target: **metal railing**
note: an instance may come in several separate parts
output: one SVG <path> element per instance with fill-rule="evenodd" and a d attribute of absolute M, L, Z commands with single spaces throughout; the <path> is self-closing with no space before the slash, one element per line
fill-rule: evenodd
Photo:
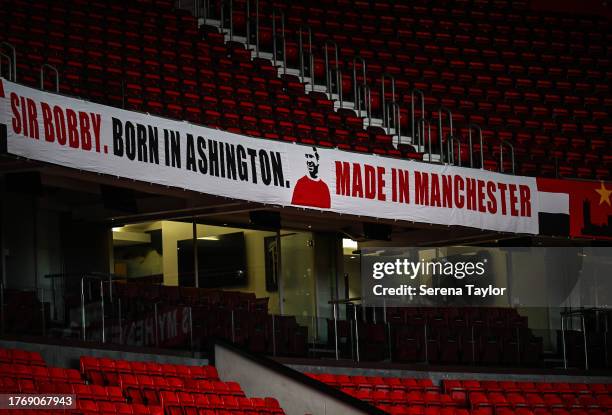
<path fill-rule="evenodd" d="M 251 30 L 251 26 L 253 25 L 251 13 L 251 0 L 246 0 L 246 39 L 247 49 L 249 49 L 251 44 L 251 36 L 252 38 Z M 259 58 L 260 47 L 259 42 L 259 0 L 254 0 L 255 6 L 255 20 L 254 24 L 255 28 L 255 47 L 256 57 Z"/>
<path fill-rule="evenodd" d="M 333 75 L 335 72 L 335 83 L 336 89 L 339 99 L 339 104 L 340 108 L 343 108 L 342 74 L 339 64 L 339 49 L 337 43 L 333 41 L 327 40 L 324 43 L 325 79 L 327 90 L 331 96 L 334 92 L 334 79 Z M 332 68 L 330 68 L 329 55 L 329 50 L 330 46 L 333 47 L 334 53 L 334 63 Z"/>
<path fill-rule="evenodd" d="M 383 126 L 389 127 L 390 117 L 387 110 L 386 101 L 386 92 L 385 88 L 386 80 L 389 80 L 391 88 L 391 102 L 394 103 L 396 102 L 396 98 L 395 77 L 386 72 L 381 75 L 381 104 L 382 110 Z"/>
<path fill-rule="evenodd" d="M 44 91 L 44 80 L 45 68 L 47 68 L 51 70 L 55 75 L 55 92 L 59 94 L 59 73 L 57 69 L 52 65 L 46 63 L 40 66 L 40 89 Z"/>
<path fill-rule="evenodd" d="M 468 126 L 468 145 L 470 160 L 470 167 L 474 168 L 473 152 L 473 148 L 472 129 L 478 131 L 480 148 L 479 147 L 480 161 L 480 169 L 484 168 L 484 153 L 483 146 L 484 146 L 482 130 L 478 124 L 474 123 L 470 123 Z"/>
<path fill-rule="evenodd" d="M 394 136 L 397 136 L 398 142 L 396 143 L 400 144 L 401 138 L 401 110 L 399 104 L 394 101 L 387 103 L 388 107 L 387 112 L 390 111 L 392 116 L 388 118 L 390 118 L 388 128 L 390 133 L 390 128 L 394 128 L 395 132 Z"/>
<path fill-rule="evenodd" d="M 353 99 L 355 103 L 355 109 L 357 105 L 358 95 L 358 89 L 357 66 L 358 61 L 362 66 L 361 70 L 363 79 L 361 85 L 365 87 L 367 84 L 367 73 L 366 62 L 361 56 L 357 55 L 352 59 L 353 91 Z"/>
<path fill-rule="evenodd" d="M 426 161 L 430 162 L 432 161 L 433 149 L 432 149 L 431 126 L 432 124 L 430 120 L 423 117 L 420 117 L 418 127 L 419 131 L 419 135 L 422 139 L 422 144 L 421 144 L 423 151 L 427 148 L 428 160 Z M 426 143 L 428 144 L 426 147 Z"/>
<path fill-rule="evenodd" d="M 234 30 L 233 25 L 233 0 L 220 0 L 220 8 L 219 12 L 220 16 L 220 27 L 223 33 L 224 29 L 229 29 L 229 37 L 230 41 L 233 41 Z M 226 27 L 226 18 L 227 16 L 229 28 Z M 228 10 L 227 15 L 225 10 L 227 5 Z"/>
<path fill-rule="evenodd" d="M 512 174 L 514 175 L 515 173 L 515 160 L 514 147 L 512 143 L 511 143 L 507 140 L 502 139 L 501 141 L 500 139 L 500 172 L 504 174 L 504 159 L 503 155 L 504 151 L 503 152 L 504 145 L 510 148 Z"/>
<path fill-rule="evenodd" d="M 12 79 L 10 79 L 14 82 L 17 82 L 17 63 L 16 65 L 17 59 L 16 50 L 15 46 L 8 42 L 4 41 L 3 41 L 1 42 L 0 43 L 0 47 L 4 47 L 10 49 L 12 58 L 10 61 L 12 65 Z"/>
<path fill-rule="evenodd" d="M 424 137 L 419 133 L 418 128 L 419 130 L 420 121 L 425 119 L 425 104 L 424 93 L 419 89 L 411 89 L 411 126 L 412 142 L 420 146 L 424 146 L 425 142 Z M 418 122 L 415 114 L 415 106 L 416 96 L 420 99 L 421 114 Z"/>
<path fill-rule="evenodd" d="M 452 111 L 443 106 L 438 109 L 438 136 L 440 152 L 440 162 L 444 163 L 448 161 L 445 157 L 444 150 L 444 129 L 442 117 L 443 113 L 447 114 L 447 127 L 449 131 L 448 134 L 448 138 L 446 141 L 447 148 L 451 140 L 450 138 L 454 136 L 453 123 Z M 450 148 L 447 149 L 450 150 Z"/>
<path fill-rule="evenodd" d="M 357 93 L 355 103 L 356 108 L 357 112 L 360 117 L 362 116 L 362 111 L 365 111 L 366 117 L 368 121 L 368 126 L 371 126 L 372 120 L 371 95 L 371 91 L 370 87 L 366 84 L 358 86 L 356 91 Z"/>
<path fill-rule="evenodd" d="M 300 26 L 298 29 L 299 66 L 301 80 L 303 81 L 307 74 L 306 69 L 307 64 L 308 66 L 308 72 L 310 76 L 311 80 L 311 84 L 314 88 L 314 63 L 312 47 L 312 31 L 310 27 L 306 25 L 307 26 Z M 304 31 L 306 32 L 308 37 L 307 40 L 308 51 L 307 53 L 308 63 L 306 63 L 306 59 L 304 55 L 304 41 L 303 37 Z"/>
<path fill-rule="evenodd" d="M 449 136 L 449 140 L 450 147 L 448 155 L 449 155 L 449 161 L 451 164 L 455 164 L 456 160 L 455 159 L 455 146 L 457 147 L 457 151 L 458 155 L 457 159 L 458 163 L 459 168 L 462 164 L 461 149 L 461 141 L 459 137 L 453 136 Z"/>
<path fill-rule="evenodd" d="M 4 60 L 5 58 L 8 63 L 8 78 L 10 81 L 14 81 L 13 76 L 13 67 L 12 60 L 10 56 L 2 52 L 0 52 L 0 78 L 3 74 L 2 65 L 3 58 Z"/>
<path fill-rule="evenodd" d="M 277 26 L 276 19 L 277 13 L 280 17 L 281 31 L 280 37 L 282 54 L 283 74 L 287 73 L 286 45 L 285 26 L 285 15 L 283 11 L 279 9 L 273 9 L 272 16 L 272 31 L 273 49 L 272 53 L 273 59 L 273 65 L 277 68 L 278 54 L 278 43 L 279 39 L 277 31 Z"/>

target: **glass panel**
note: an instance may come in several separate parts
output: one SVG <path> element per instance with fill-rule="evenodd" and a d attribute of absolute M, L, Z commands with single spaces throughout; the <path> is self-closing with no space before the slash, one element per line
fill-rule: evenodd
<path fill-rule="evenodd" d="M 161 281 L 162 276 L 164 269 L 164 260 L 169 259 L 164 257 L 164 244 L 162 243 L 163 227 L 163 221 L 156 221 L 128 225 L 121 227 L 112 228 L 113 240 L 114 275 L 130 279 L 149 279 L 157 282 Z"/>
<path fill-rule="evenodd" d="M 315 315 L 316 303 L 314 273 L 314 250 L 313 235 L 308 232 L 297 232 L 293 233 L 283 232 L 281 236 L 281 267 L 282 289 L 282 314 L 295 316 L 301 318 Z M 313 332 L 314 328 L 311 323 L 306 322 L 309 332 Z"/>

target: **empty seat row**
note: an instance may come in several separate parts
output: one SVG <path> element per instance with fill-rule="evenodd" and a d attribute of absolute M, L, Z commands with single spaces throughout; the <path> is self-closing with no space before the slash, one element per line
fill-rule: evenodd
<path fill-rule="evenodd" d="M 85 374 L 93 372 L 99 372 L 121 374 L 146 375 L 154 375 L 172 377 L 176 377 L 184 379 L 201 379 L 218 380 L 218 374 L 215 367 L 211 366 L 193 366 L 169 364 L 162 364 L 155 362 L 146 362 L 119 360 L 115 360 L 107 358 L 100 358 L 85 356 L 80 358 L 80 364 L 81 372 Z"/>
<path fill-rule="evenodd" d="M 561 408 L 570 409 L 574 408 L 591 409 L 601 409 L 605 410 L 612 409 L 612 398 L 608 395 L 600 395 L 595 397 L 588 395 L 581 395 L 577 397 L 572 394 L 546 394 L 528 393 L 524 395 L 516 393 L 505 394 L 500 392 L 470 392 L 468 398 L 468 403 L 473 408 L 514 408 L 525 407 L 534 409 L 537 408 Z"/>
<path fill-rule="evenodd" d="M 503 381 L 485 380 L 481 381 L 475 380 L 443 380 L 442 384 L 445 392 L 450 393 L 460 391 L 516 392 L 520 392 L 527 393 L 531 392 L 550 393 L 565 393 L 607 395 L 612 393 L 612 384 L 598 383 L 534 382 L 530 381 Z"/>
<path fill-rule="evenodd" d="M 19 349 L 12 349 L 0 348 L 0 364 L 18 364 L 36 366 L 47 366 L 42 356 L 39 352 L 33 352 L 25 350 Z"/>
<path fill-rule="evenodd" d="M 351 376 L 342 374 L 314 373 L 308 373 L 307 375 L 331 386 L 348 389 L 374 390 L 372 389 L 383 390 L 412 391 L 419 391 L 438 392 L 439 388 L 432 383 L 431 379 L 425 378 L 420 379 L 391 377 L 369 376 L 360 376 L 362 375 Z"/>
<path fill-rule="evenodd" d="M 161 392 L 161 405 L 165 408 L 168 415 L 191 415 L 196 413 L 200 409 L 213 409 L 234 410 L 243 412 L 246 414 L 257 413 L 280 414 L 284 413 L 276 399 L 272 398 L 253 398 L 229 396 L 225 396 L 193 394 L 182 392 L 177 393 L 171 392 Z"/>
<path fill-rule="evenodd" d="M 46 380 L 71 383 L 85 383 L 78 371 L 74 369 L 67 369 L 56 367 L 32 366 L 21 364 L 0 364 L 0 376 L 7 378 L 40 380 L 42 381 Z"/>

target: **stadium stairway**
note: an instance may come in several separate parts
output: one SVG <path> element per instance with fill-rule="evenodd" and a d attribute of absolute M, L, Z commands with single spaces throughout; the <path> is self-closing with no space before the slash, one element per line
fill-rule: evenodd
<path fill-rule="evenodd" d="M 225 10 L 225 20 L 199 19 L 205 33 L 223 31 L 225 40 L 249 48 L 256 59 L 267 58 L 277 66 L 279 76 L 296 78 L 306 83 L 306 91 L 312 95 L 324 93 L 334 101 L 334 107 L 342 113 L 356 111 L 352 116 L 373 115 L 371 122 L 363 121 L 366 128 L 386 128 L 388 134 L 395 135 L 393 102 L 400 104 L 403 138 L 393 140 L 414 145 L 425 141 L 419 127 L 415 129 L 408 120 L 424 115 L 434 124 L 431 137 L 436 150 L 439 144 L 437 119 L 442 119 L 447 161 L 507 172 L 513 168 L 509 156 L 502 162 L 501 153 L 511 146 L 516 154 L 516 172 L 525 175 L 572 177 L 607 179 L 610 174 L 610 113 L 609 84 L 601 81 L 610 77 L 610 50 L 603 19 L 548 15 L 530 11 L 524 2 L 456 0 L 434 6 L 425 2 L 417 2 L 411 5 L 358 1 L 353 4 L 340 0 L 321 1 L 298 6 L 286 2 L 257 2 L 259 14 L 260 50 L 255 54 L 252 28 L 249 39 L 243 28 L 253 22 L 254 4 L 245 12 L 250 2 L 235 1 L 230 23 Z M 263 45 L 272 45 L 273 32 L 279 32 L 288 59 L 278 59 L 278 53 L 261 52 Z M 475 125 L 482 125 L 483 142 L 467 143 L 470 135 L 478 136 Z M 354 77 L 369 90 L 367 101 L 357 90 L 353 82 Z M 474 36 L 474 28 L 483 28 L 490 36 Z M 354 98 L 371 103 L 364 108 L 351 102 Z M 339 102 L 338 85 L 344 86 L 344 100 Z M 571 31 L 571 37 L 564 36 L 564 31 Z M 477 157 L 482 146 L 482 161 Z M 449 122 L 451 111 L 455 124 Z M 341 71 L 341 82 L 335 75 Z"/>

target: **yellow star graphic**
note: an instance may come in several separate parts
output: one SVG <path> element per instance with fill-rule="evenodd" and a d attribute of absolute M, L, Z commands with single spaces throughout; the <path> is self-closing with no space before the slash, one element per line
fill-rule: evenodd
<path fill-rule="evenodd" d="M 600 195 L 600 199 L 599 203 L 600 205 L 604 203 L 609 204 L 607 205 L 612 206 L 610 198 L 611 193 L 612 195 L 612 190 L 608 190 L 605 186 L 603 181 L 601 182 L 601 186 L 599 189 L 595 189 L 596 192 Z"/>

